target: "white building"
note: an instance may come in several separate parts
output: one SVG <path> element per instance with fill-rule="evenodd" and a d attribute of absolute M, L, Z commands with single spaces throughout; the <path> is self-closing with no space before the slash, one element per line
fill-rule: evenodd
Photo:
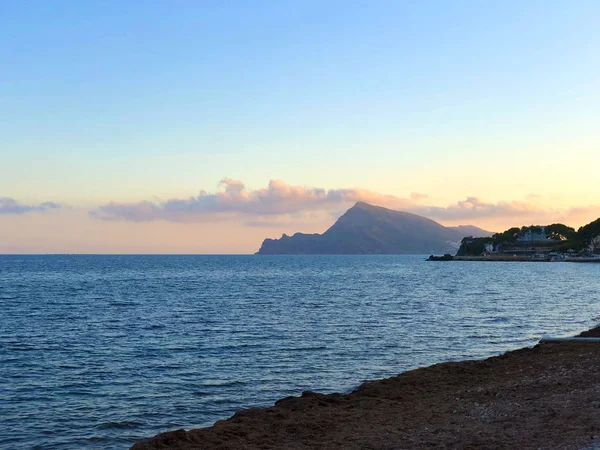
<path fill-rule="evenodd" d="M 541 226 L 543 227 L 538 227 L 542 230 L 539 232 L 534 232 L 530 229 L 527 230 L 523 236 L 520 236 L 515 240 L 520 241 L 541 241 L 546 240 L 548 239 L 546 234 L 545 227 L 546 226 Z"/>

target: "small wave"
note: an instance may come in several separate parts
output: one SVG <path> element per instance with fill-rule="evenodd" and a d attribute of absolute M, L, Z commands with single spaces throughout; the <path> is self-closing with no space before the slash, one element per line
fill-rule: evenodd
<path fill-rule="evenodd" d="M 219 346 L 214 348 L 216 350 L 233 350 L 242 349 L 255 348 L 259 348 L 263 346 L 263 344 L 259 343 L 242 343 L 238 344 L 235 344 Z"/>
<path fill-rule="evenodd" d="M 137 428 L 141 426 L 146 425 L 142 422 L 132 421 L 124 421 L 116 422 L 113 421 L 109 422 L 105 422 L 100 424 L 95 427 L 101 429 L 126 429 Z"/>
<path fill-rule="evenodd" d="M 232 400 L 228 398 L 218 398 L 213 400 L 212 400 L 211 404 L 212 403 L 215 405 L 231 404 L 232 402 Z"/>
<path fill-rule="evenodd" d="M 327 346 L 314 346 L 312 347 L 296 347 L 282 348 L 281 351 L 296 352 L 307 352 L 314 351 L 327 350 Z"/>
<path fill-rule="evenodd" d="M 506 317 L 503 317 L 500 316 L 496 317 L 492 317 L 487 319 L 486 322 L 491 323 L 506 323 L 510 322 L 510 319 Z"/>
<path fill-rule="evenodd" d="M 237 380 L 233 380 L 229 381 L 225 380 L 208 380 L 201 384 L 201 385 L 205 387 L 225 387 L 242 386 L 247 384 L 246 382 Z"/>
<path fill-rule="evenodd" d="M 485 341 L 498 338 L 496 337 L 498 336 L 484 335 L 471 335 L 467 336 L 468 339 L 479 340 L 485 340 Z"/>
<path fill-rule="evenodd" d="M 68 292 L 79 292 L 88 290 L 90 288 L 84 287 L 71 287 L 64 289 Z"/>
<path fill-rule="evenodd" d="M 214 395 L 214 393 L 203 391 L 194 391 L 196 392 L 192 392 L 192 396 L 193 395 L 197 397 L 203 397 L 207 396 Z"/>
<path fill-rule="evenodd" d="M 170 364 L 166 363 L 168 364 L 159 364 L 155 366 L 157 369 L 164 370 L 175 370 L 185 368 L 185 365 L 183 364 Z"/>
<path fill-rule="evenodd" d="M 25 352 L 38 350 L 37 349 L 36 347 L 26 346 L 12 346 L 8 348 L 10 349 L 8 350 L 15 351 L 21 351 Z"/>

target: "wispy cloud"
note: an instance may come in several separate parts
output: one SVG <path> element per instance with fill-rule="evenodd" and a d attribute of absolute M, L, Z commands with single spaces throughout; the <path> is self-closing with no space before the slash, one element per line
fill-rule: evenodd
<path fill-rule="evenodd" d="M 429 197 L 427 194 L 418 193 L 416 192 L 412 192 L 410 195 L 410 199 L 415 202 L 421 200 L 425 199 Z"/>
<path fill-rule="evenodd" d="M 520 217 L 551 213 L 555 213 L 556 211 L 543 208 L 530 201 L 525 202 L 519 201 L 502 201 L 495 203 L 488 203 L 477 197 L 469 197 L 465 199 L 447 207 L 425 206 L 413 206 L 411 210 L 432 218 L 443 220 L 456 220 L 486 218 L 501 218 Z"/>
<path fill-rule="evenodd" d="M 596 205 L 592 205 L 573 207 L 565 211 L 558 217 L 556 221 L 569 224 L 574 223 L 585 224 L 590 222 L 600 217 L 600 204 Z"/>
<path fill-rule="evenodd" d="M 497 228 L 533 224 L 540 225 L 554 223 L 563 223 L 568 225 L 575 226 L 591 222 L 600 216 L 600 205 L 591 205 L 566 208 L 546 207 L 540 205 L 541 196 L 532 197 L 528 196 L 525 201 L 502 201 L 494 203 L 488 203 L 476 197 L 471 197 L 446 207 L 414 205 L 407 210 L 447 224 L 488 224 Z"/>
<path fill-rule="evenodd" d="M 0 197 L 0 215 L 5 214 L 23 214 L 33 212 L 37 212 L 61 208 L 60 204 L 52 202 L 46 202 L 35 205 L 29 205 L 20 203 L 14 199 L 9 197 Z"/>

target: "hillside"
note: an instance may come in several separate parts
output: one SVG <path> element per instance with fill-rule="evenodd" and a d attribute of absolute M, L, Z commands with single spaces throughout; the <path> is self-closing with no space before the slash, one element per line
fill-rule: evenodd
<path fill-rule="evenodd" d="M 476 238 L 489 237 L 495 233 L 488 231 L 475 226 L 469 225 L 461 225 L 453 227 L 446 227 L 457 231 L 462 237 L 466 237 L 470 236 Z"/>
<path fill-rule="evenodd" d="M 472 226 L 460 227 L 445 227 L 430 219 L 414 214 L 371 205 L 363 202 L 358 202 L 338 219 L 335 224 L 322 234 L 307 234 L 297 233 L 292 236 L 283 235 L 280 239 L 265 239 L 257 254 L 421 254 L 455 252 L 465 235 L 474 235 L 489 236 L 493 233 Z"/>

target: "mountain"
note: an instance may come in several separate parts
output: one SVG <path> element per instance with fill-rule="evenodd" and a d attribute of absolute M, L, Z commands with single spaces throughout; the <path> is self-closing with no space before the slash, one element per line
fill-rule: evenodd
<path fill-rule="evenodd" d="M 265 239 L 257 254 L 423 254 L 453 252 L 458 248 L 463 237 L 476 234 L 489 236 L 493 234 L 472 226 L 447 227 L 427 218 L 414 214 L 371 205 L 363 202 L 358 202 L 341 216 L 324 234 L 309 234 L 297 233 L 292 236 L 283 235 L 280 239 Z"/>
<path fill-rule="evenodd" d="M 491 237 L 496 232 L 491 232 L 472 225 L 458 225 L 460 226 L 449 227 L 445 227 L 449 229 L 456 230 L 463 237 L 471 236 L 475 238 L 486 237 Z"/>

